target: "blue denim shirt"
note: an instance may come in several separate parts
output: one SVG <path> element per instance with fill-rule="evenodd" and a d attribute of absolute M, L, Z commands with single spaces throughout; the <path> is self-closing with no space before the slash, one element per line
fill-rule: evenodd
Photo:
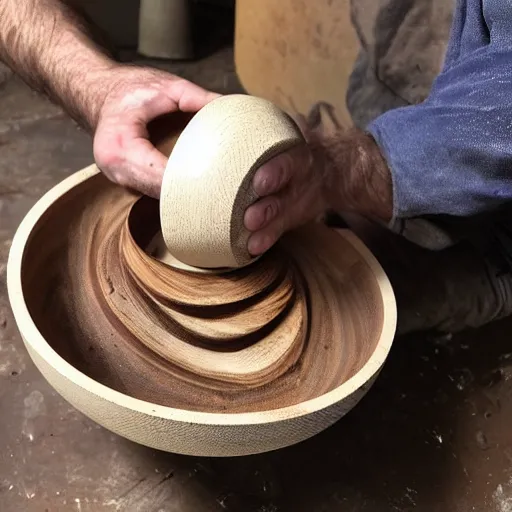
<path fill-rule="evenodd" d="M 426 216 L 450 216 L 466 218 L 499 211 L 512 205 L 512 2 L 507 0 L 458 0 L 443 69 L 434 82 L 429 95 L 423 103 L 391 110 L 378 117 L 368 127 L 386 157 L 392 173 L 394 196 L 394 220 Z"/>

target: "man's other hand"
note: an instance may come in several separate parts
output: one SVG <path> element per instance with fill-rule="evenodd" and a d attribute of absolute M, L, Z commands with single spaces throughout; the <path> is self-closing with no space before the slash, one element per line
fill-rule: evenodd
<path fill-rule="evenodd" d="M 248 251 L 255 256 L 260 255 L 269 249 L 284 233 L 305 223 L 318 216 L 325 208 L 325 202 L 322 191 L 323 183 L 320 169 L 314 165 L 310 150 L 305 144 L 294 148 L 273 158 L 263 165 L 256 173 L 253 179 L 253 188 L 260 199 L 246 210 L 244 219 L 245 227 L 252 232 L 248 242 Z"/>
<path fill-rule="evenodd" d="M 195 113 L 219 95 L 204 89 L 186 80 L 160 70 L 129 66 L 123 66 L 112 70 L 105 85 L 108 89 L 100 110 L 94 137 L 94 155 L 96 163 L 101 170 L 111 181 L 155 198 L 159 197 L 162 179 L 167 160 L 165 156 L 157 150 L 149 140 L 148 123 L 162 115 L 177 111 Z"/>

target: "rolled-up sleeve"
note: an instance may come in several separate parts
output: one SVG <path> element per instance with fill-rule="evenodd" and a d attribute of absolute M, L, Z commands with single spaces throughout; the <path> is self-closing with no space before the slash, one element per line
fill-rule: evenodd
<path fill-rule="evenodd" d="M 460 0 L 457 6 L 444 69 L 436 80 L 426 101 L 419 105 L 395 109 L 382 115 L 369 125 L 368 129 L 385 155 L 392 174 L 395 219 L 434 215 L 470 216 L 492 210 L 512 202 L 512 9 L 506 0 Z"/>

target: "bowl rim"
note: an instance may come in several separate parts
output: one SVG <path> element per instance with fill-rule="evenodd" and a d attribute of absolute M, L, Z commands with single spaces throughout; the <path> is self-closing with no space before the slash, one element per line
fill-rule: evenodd
<path fill-rule="evenodd" d="M 21 222 L 14 236 L 9 254 L 7 268 L 7 285 L 9 298 L 16 323 L 24 342 L 28 345 L 49 365 L 65 379 L 103 399 L 124 408 L 142 414 L 176 422 L 191 423 L 206 425 L 235 426 L 264 424 L 292 420 L 318 412 L 348 398 L 369 383 L 382 367 L 393 344 L 396 327 L 397 315 L 395 296 L 388 277 L 374 256 L 356 235 L 349 230 L 335 230 L 355 248 L 370 267 L 379 286 L 383 303 L 383 327 L 376 348 L 363 366 L 356 374 L 339 386 L 324 394 L 295 405 L 264 411 L 237 413 L 218 413 L 194 411 L 156 404 L 132 397 L 109 387 L 97 381 L 83 373 L 69 363 L 54 350 L 39 331 L 30 314 L 24 299 L 21 271 L 26 247 L 33 230 L 49 207 L 70 190 L 101 172 L 96 165 L 92 164 L 70 175 L 45 193 L 32 207 Z"/>

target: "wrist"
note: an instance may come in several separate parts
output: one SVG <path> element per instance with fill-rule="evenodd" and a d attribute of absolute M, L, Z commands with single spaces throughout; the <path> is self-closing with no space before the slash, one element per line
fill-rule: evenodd
<path fill-rule="evenodd" d="M 74 98 L 74 106 L 78 115 L 78 121 L 82 125 L 91 133 L 95 131 L 99 122 L 105 103 L 111 91 L 115 86 L 117 82 L 116 78 L 121 71 L 122 66 L 117 62 L 107 59 L 98 59 L 82 81 L 80 79 L 80 74 L 78 74 L 78 79 L 80 83 L 76 85 L 75 90 L 77 95 Z"/>
<path fill-rule="evenodd" d="M 393 208 L 393 195 L 391 174 L 385 159 L 373 138 L 361 130 L 354 128 L 344 132 L 338 132 L 334 135 L 329 137 L 321 137 L 316 140 L 312 140 L 310 144 L 314 160 L 322 175 L 323 188 L 322 192 L 326 208 L 340 212 L 350 212 L 387 222 L 391 221 Z"/>
<path fill-rule="evenodd" d="M 92 133 L 98 124 L 100 113 L 108 93 L 113 83 L 113 77 L 121 66 L 105 54 L 100 49 L 88 44 L 83 45 L 70 34 L 68 41 L 66 34 L 61 38 L 62 46 L 59 50 L 48 48 L 51 53 L 46 60 L 41 59 L 42 66 L 41 73 L 44 85 L 44 92 L 54 101 L 61 104 L 69 115 L 82 127 Z"/>

